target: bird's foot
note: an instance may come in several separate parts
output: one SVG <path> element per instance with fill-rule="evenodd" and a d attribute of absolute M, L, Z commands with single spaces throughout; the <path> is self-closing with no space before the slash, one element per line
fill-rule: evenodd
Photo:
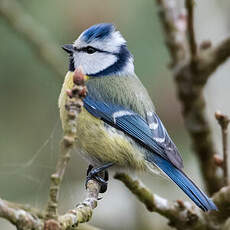
<path fill-rule="evenodd" d="M 108 163 L 99 167 L 93 168 L 92 164 L 91 166 L 90 164 L 87 171 L 87 174 L 85 186 L 87 187 L 87 184 L 89 180 L 94 180 L 98 182 L 101 186 L 100 189 L 100 193 L 102 193 L 106 192 L 107 188 L 108 181 L 109 179 L 109 175 L 107 170 L 105 170 L 113 165 L 113 163 Z M 104 175 L 102 175 L 102 172 L 104 172 Z"/>

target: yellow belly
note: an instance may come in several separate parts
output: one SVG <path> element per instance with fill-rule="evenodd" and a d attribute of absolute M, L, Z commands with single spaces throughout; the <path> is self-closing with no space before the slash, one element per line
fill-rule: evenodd
<path fill-rule="evenodd" d="M 146 167 L 143 153 L 144 149 L 137 144 L 129 137 L 122 132 L 117 130 L 109 125 L 105 125 L 104 122 L 88 113 L 86 109 L 83 108 L 77 119 L 77 131 L 76 146 L 91 162 L 95 162 L 95 164 L 99 164 L 103 163 L 114 162 L 117 166 L 122 167 L 127 167 L 132 168 L 138 170 L 144 170 Z M 66 95 L 66 90 L 73 88 L 73 80 L 72 82 L 73 72 L 68 72 L 65 79 L 61 92 L 59 99 L 60 116 L 62 122 L 62 126 L 65 131 L 66 127 L 66 122 L 67 114 L 65 109 Z"/>
<path fill-rule="evenodd" d="M 98 119 L 90 114 L 84 109 L 79 115 L 77 122 L 77 142 L 76 140 L 77 147 L 84 151 L 86 155 L 94 161 L 98 161 L 99 163 L 112 162 L 116 163 L 117 166 L 124 167 L 128 167 L 140 170 L 144 170 L 145 166 L 144 162 L 143 155 L 135 142 L 130 138 L 124 135 L 123 132 L 119 131 L 112 127 L 104 124 L 104 122 Z"/>

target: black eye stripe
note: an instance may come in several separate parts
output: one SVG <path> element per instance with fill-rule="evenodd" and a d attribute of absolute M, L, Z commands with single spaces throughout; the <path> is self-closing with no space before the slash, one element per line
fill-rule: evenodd
<path fill-rule="evenodd" d="M 82 49 L 85 49 L 82 51 L 89 53 L 87 54 L 92 54 L 96 52 L 97 51 L 94 47 L 88 46 Z"/>
<path fill-rule="evenodd" d="M 80 48 L 74 47 L 74 50 L 78 52 L 84 52 L 89 53 L 87 51 L 90 49 L 92 49 L 96 52 L 98 52 L 110 54 L 114 54 L 114 53 L 102 50 L 91 46 L 86 46 L 88 47 L 84 47 Z"/>

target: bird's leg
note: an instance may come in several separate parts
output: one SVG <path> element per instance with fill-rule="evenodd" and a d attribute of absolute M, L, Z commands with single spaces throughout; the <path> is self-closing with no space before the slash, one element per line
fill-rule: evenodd
<path fill-rule="evenodd" d="M 91 166 L 90 164 L 87 171 L 86 183 L 86 187 L 88 182 L 88 181 L 92 179 L 97 181 L 101 185 L 100 192 L 101 193 L 102 193 L 106 192 L 107 188 L 107 184 L 109 177 L 108 171 L 106 169 L 112 166 L 115 163 L 108 163 L 101 166 L 93 168 L 92 164 Z M 104 172 L 104 176 L 103 177 L 99 174 L 103 172 Z"/>

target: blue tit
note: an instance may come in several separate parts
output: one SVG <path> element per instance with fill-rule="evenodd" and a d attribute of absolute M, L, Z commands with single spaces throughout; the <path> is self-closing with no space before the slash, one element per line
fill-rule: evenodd
<path fill-rule="evenodd" d="M 83 157 L 89 161 L 92 166 L 89 169 L 91 178 L 95 179 L 102 183 L 106 181 L 99 176 L 100 172 L 110 167 L 123 168 L 127 168 L 140 171 L 148 171 L 166 176 L 184 191 L 193 202 L 204 211 L 213 210 L 217 210 L 217 208 L 210 198 L 195 185 L 182 170 L 183 166 L 182 159 L 176 147 L 160 119 L 155 112 L 153 104 L 148 93 L 135 73 L 134 68 L 133 57 L 127 47 L 126 41 L 123 37 L 120 32 L 116 30 L 113 24 L 104 23 L 95 25 L 89 28 L 82 33 L 72 45 L 64 45 L 63 49 L 69 53 L 70 57 L 70 61 L 69 70 L 65 78 L 59 99 L 60 116 L 64 130 L 66 127 L 66 113 L 65 108 L 66 94 L 66 90 L 72 88 L 73 84 L 73 71 L 81 66 L 88 79 L 86 83 L 88 93 L 84 101 L 83 109 L 77 119 L 77 132 L 76 145 L 78 150 Z"/>

